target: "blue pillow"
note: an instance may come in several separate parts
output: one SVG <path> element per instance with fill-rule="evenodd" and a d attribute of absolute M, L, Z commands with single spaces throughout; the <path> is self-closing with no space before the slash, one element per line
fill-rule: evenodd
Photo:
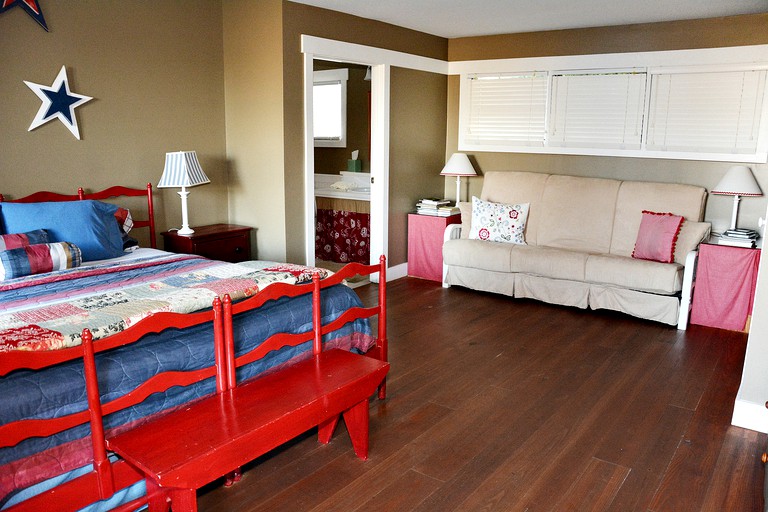
<path fill-rule="evenodd" d="M 50 242 L 71 242 L 81 249 L 83 261 L 106 259 L 121 256 L 123 252 L 123 245 L 120 230 L 114 215 L 118 206 L 91 200 L 78 201 L 29 203 L 0 203 L 0 224 L 5 233 L 21 233 L 41 229 L 48 231 Z"/>

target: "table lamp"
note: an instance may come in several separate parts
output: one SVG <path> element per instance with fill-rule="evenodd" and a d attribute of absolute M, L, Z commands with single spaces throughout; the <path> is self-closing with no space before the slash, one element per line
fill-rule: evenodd
<path fill-rule="evenodd" d="M 735 229 L 739 203 L 741 196 L 755 197 L 762 196 L 762 192 L 753 175 L 749 167 L 745 166 L 733 166 L 727 172 L 717 185 L 712 189 L 711 194 L 720 195 L 728 195 L 733 196 L 733 208 L 730 229 Z"/>
<path fill-rule="evenodd" d="M 477 174 L 472 165 L 467 155 L 462 153 L 454 153 L 445 165 L 441 172 L 441 176 L 456 176 L 456 204 L 457 206 L 460 200 L 461 180 L 460 182 L 462 176 L 476 176 Z"/>
<path fill-rule="evenodd" d="M 180 151 L 178 152 L 171 152 L 166 154 L 165 165 L 162 176 L 157 186 L 159 188 L 182 188 L 178 193 L 181 198 L 182 204 L 182 227 L 176 232 L 180 235 L 190 235 L 194 233 L 194 230 L 190 228 L 188 223 L 187 200 L 189 193 L 185 188 L 210 183 L 209 179 L 203 171 L 197 158 L 195 151 Z"/>

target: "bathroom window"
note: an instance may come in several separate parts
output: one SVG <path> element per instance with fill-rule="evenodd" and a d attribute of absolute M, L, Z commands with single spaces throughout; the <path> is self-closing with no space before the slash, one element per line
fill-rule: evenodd
<path fill-rule="evenodd" d="M 313 81 L 313 123 L 314 143 L 315 147 L 346 147 L 347 82 L 348 76 L 348 69 L 336 69 L 332 70 L 315 71 Z"/>

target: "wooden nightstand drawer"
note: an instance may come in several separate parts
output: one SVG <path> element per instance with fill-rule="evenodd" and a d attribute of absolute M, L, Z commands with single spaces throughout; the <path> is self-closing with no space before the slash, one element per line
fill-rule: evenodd
<path fill-rule="evenodd" d="M 250 260 L 251 256 L 250 227 L 227 224 L 217 224 L 208 226 L 194 227 L 195 232 L 191 235 L 183 236 L 178 235 L 175 231 L 163 232 L 164 246 L 166 251 L 199 255 L 212 259 L 230 262 L 238 262 Z"/>
<path fill-rule="evenodd" d="M 250 240 L 246 233 L 238 236 L 205 241 L 199 242 L 195 244 L 194 253 L 212 259 L 233 262 L 245 261 L 250 259 Z"/>

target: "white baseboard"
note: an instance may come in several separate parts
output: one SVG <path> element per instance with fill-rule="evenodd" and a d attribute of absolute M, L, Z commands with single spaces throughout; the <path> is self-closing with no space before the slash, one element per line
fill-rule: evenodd
<path fill-rule="evenodd" d="M 387 281 L 391 281 L 397 279 L 407 276 L 407 263 L 403 263 L 387 269 Z"/>
<path fill-rule="evenodd" d="M 734 410 L 731 424 L 743 428 L 763 433 L 768 433 L 768 409 L 762 404 L 757 404 L 737 399 L 734 405 Z"/>

